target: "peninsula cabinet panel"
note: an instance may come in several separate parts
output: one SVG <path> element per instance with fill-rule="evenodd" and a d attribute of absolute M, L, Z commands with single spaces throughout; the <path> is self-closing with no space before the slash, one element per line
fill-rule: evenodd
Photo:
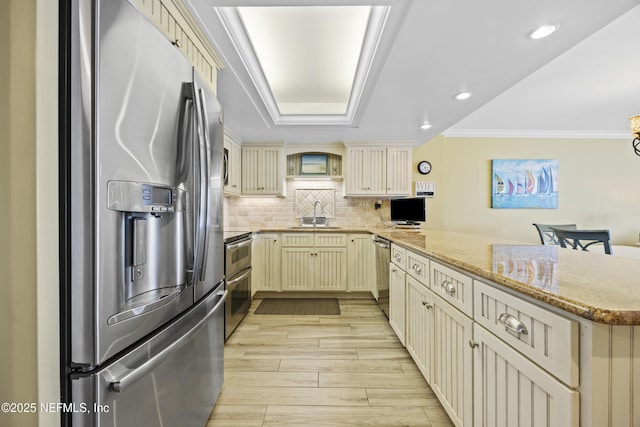
<path fill-rule="evenodd" d="M 515 296 L 479 281 L 475 281 L 475 320 L 484 327 L 571 387 L 577 387 L 579 383 L 579 340 L 578 323 L 536 305 L 531 304 Z"/>
<path fill-rule="evenodd" d="M 396 334 L 401 343 L 405 346 L 405 280 L 406 274 L 394 264 L 390 263 L 389 273 L 390 277 L 389 284 L 389 323 Z"/>
<path fill-rule="evenodd" d="M 433 299 L 433 323 L 434 327 L 433 336 L 433 371 L 430 384 L 434 392 L 456 426 L 471 426 L 473 415 L 473 391 L 471 385 L 473 381 L 473 355 L 471 346 L 473 330 L 473 323 L 471 319 L 434 294 Z"/>
<path fill-rule="evenodd" d="M 410 276 L 406 276 L 406 318 L 405 339 L 406 349 L 411 355 L 419 369 L 428 383 L 432 385 L 432 347 L 434 330 L 433 317 L 433 294 L 422 284 Z"/>
<path fill-rule="evenodd" d="M 478 344 L 474 351 L 474 427 L 522 427 L 526 426 L 557 427 L 577 427 L 579 423 L 579 397 L 578 392 L 567 387 L 487 331 L 475 323 L 474 328 L 474 341 Z"/>
<path fill-rule="evenodd" d="M 267 234 L 260 233 L 255 236 L 253 242 L 252 265 L 253 272 L 252 275 L 252 293 L 259 291 L 281 291 L 281 246 L 280 235 L 271 233 Z"/>

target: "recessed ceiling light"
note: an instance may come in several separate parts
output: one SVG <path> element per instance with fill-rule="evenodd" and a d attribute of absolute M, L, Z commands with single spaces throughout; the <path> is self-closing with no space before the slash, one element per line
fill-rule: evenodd
<path fill-rule="evenodd" d="M 557 30 L 557 26 L 555 25 L 547 24 L 549 25 L 543 25 L 538 28 L 530 34 L 530 38 L 535 40 L 544 38 L 550 35 Z"/>
<path fill-rule="evenodd" d="M 463 91 L 465 92 L 461 92 L 455 95 L 455 99 L 458 100 L 465 100 L 471 97 L 472 93 L 471 92 Z"/>
<path fill-rule="evenodd" d="M 419 126 L 420 129 L 425 130 L 426 130 L 432 127 L 432 126 L 429 122 L 425 122 Z"/>

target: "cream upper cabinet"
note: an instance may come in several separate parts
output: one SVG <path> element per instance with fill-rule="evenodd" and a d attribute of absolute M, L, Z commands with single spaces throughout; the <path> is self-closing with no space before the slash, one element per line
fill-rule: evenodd
<path fill-rule="evenodd" d="M 386 194 L 390 196 L 407 196 L 411 195 L 412 176 L 412 148 L 408 147 L 387 147 L 386 178 Z"/>
<path fill-rule="evenodd" d="M 274 195 L 278 196 L 283 194 L 284 166 L 283 144 L 256 145 L 243 143 L 242 148 L 242 194 L 247 195 Z"/>
<path fill-rule="evenodd" d="M 411 194 L 411 147 L 395 147 L 389 148 L 385 145 L 376 145 L 346 144 L 345 192 L 346 196 L 403 196 Z"/>
<path fill-rule="evenodd" d="M 241 195 L 241 177 L 242 173 L 241 168 L 241 146 L 229 135 L 225 132 L 224 139 L 225 169 L 224 172 L 224 193 L 228 195 Z"/>
<path fill-rule="evenodd" d="M 202 77 L 213 92 L 217 94 L 217 73 L 222 67 L 222 61 L 217 53 L 211 46 L 206 37 L 191 16 L 190 12 L 182 2 L 170 0 L 131 0 L 132 4 L 146 16 L 191 62 L 198 73 Z"/>

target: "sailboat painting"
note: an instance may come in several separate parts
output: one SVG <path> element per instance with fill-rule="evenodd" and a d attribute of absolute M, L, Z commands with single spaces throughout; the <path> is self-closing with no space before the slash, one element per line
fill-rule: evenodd
<path fill-rule="evenodd" d="M 527 160 L 493 159 L 492 164 L 492 189 L 491 208 L 522 208 L 553 209 L 558 207 L 558 160 Z"/>

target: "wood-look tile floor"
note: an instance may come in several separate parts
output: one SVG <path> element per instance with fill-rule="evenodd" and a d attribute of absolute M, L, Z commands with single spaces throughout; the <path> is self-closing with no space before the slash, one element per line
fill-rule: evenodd
<path fill-rule="evenodd" d="M 405 349 L 398 340 L 375 301 L 370 299 L 340 299 L 341 316 L 305 316 L 255 315 L 254 311 L 261 300 L 255 298 L 249 313 L 225 345 L 225 379 L 223 387 L 206 427 L 329 426 L 333 427 L 350 426 L 452 426 L 451 421 Z"/>

